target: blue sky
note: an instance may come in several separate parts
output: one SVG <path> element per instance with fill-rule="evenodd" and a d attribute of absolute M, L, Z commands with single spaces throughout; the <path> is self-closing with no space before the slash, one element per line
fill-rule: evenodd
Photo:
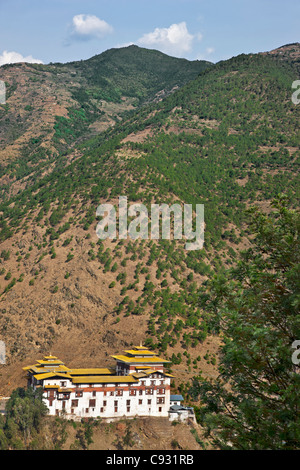
<path fill-rule="evenodd" d="M 159 50 L 175 57 L 184 57 L 190 60 L 203 59 L 215 62 L 243 53 L 267 51 L 288 43 L 299 42 L 300 0 L 132 0 L 0 0 L 0 64 L 19 61 L 64 62 L 89 58 L 111 48 L 125 46 L 132 43 L 140 46 Z"/>

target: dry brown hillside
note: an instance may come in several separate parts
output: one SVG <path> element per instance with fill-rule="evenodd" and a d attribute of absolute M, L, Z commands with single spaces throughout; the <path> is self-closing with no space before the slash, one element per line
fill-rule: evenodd
<path fill-rule="evenodd" d="M 141 315 L 128 314 L 125 307 L 119 314 L 116 309 L 125 297 L 121 294 L 122 284 L 115 281 L 119 273 L 126 272 L 126 286 L 135 283 L 136 261 L 126 254 L 126 245 L 118 247 L 118 242 L 107 240 L 104 249 L 110 249 L 118 265 L 116 271 L 105 271 L 97 258 L 93 259 L 92 252 L 96 251 L 98 239 L 93 229 L 87 232 L 79 228 L 67 232 L 58 242 L 54 243 L 52 251 L 43 246 L 43 229 L 38 226 L 24 234 L 20 232 L 12 246 L 10 240 L 2 243 L 2 251 L 10 251 L 9 260 L 1 259 L 0 291 L 3 292 L 12 279 L 16 279 L 15 285 L 0 297 L 1 338 L 6 344 L 6 365 L 0 365 L 0 393 L 6 397 L 16 386 L 23 386 L 27 383 L 21 367 L 33 363 L 44 355 L 50 353 L 56 355 L 70 367 L 85 367 L 114 366 L 114 360 L 109 356 L 119 352 L 131 345 L 139 344 L 147 339 L 148 322 L 154 307 L 147 305 Z M 187 350 L 191 355 L 190 361 L 183 356 L 184 360 L 181 364 L 172 366 L 176 386 L 186 381 L 201 370 L 207 376 L 214 376 L 216 372 L 215 365 L 210 362 L 211 358 L 216 356 L 219 342 L 217 337 L 208 337 L 205 341 Z M 157 265 L 153 264 L 144 274 L 139 274 L 139 281 L 126 293 L 134 302 L 142 295 L 147 276 L 160 288 L 156 277 Z M 165 351 L 164 356 L 183 353 L 181 341 Z M 173 292 L 180 290 L 178 285 L 168 273 L 166 278 Z M 126 258 L 126 268 L 122 267 L 121 262 Z M 193 332 L 193 327 L 185 329 L 186 333 Z M 200 360 L 196 361 L 196 369 L 192 361 L 201 356 Z M 184 318 L 179 313 L 176 319 Z M 205 278 L 198 276 L 198 282 Z M 208 353 L 209 359 L 203 359 Z"/>

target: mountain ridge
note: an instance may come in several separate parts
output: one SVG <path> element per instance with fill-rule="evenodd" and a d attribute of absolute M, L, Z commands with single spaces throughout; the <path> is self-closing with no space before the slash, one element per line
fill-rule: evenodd
<path fill-rule="evenodd" d="M 67 63 L 33 64 L 24 63 L 3 65 L 0 69 L 0 79 L 6 83 L 6 105 L 0 107 L 0 162 L 5 163 L 19 156 L 24 157 L 32 140 L 43 140 L 43 145 L 38 145 L 39 153 L 44 157 L 66 151 L 77 139 L 87 134 L 101 131 L 117 122 L 125 112 L 140 106 L 146 100 L 159 99 L 158 92 L 164 96 L 194 77 L 210 64 L 206 61 L 193 63 L 184 59 L 171 58 L 159 52 L 136 47 L 128 57 L 128 48 L 112 49 L 86 60 Z M 167 63 L 168 73 L 160 64 Z M 70 123 L 71 131 L 65 131 Z"/>

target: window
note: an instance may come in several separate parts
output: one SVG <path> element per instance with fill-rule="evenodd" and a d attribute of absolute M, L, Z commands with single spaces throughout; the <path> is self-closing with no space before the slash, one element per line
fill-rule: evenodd
<path fill-rule="evenodd" d="M 143 400 L 141 399 L 139 399 L 139 405 L 142 405 Z"/>
<path fill-rule="evenodd" d="M 117 396 L 123 396 L 123 390 L 117 390 L 116 393 Z"/>
<path fill-rule="evenodd" d="M 129 406 L 130 404 L 130 400 L 126 400 L 126 405 Z"/>
<path fill-rule="evenodd" d="M 129 395 L 131 396 L 135 396 L 136 395 L 136 391 L 137 390 L 133 389 L 129 391 Z"/>
<path fill-rule="evenodd" d="M 148 405 L 151 405 L 151 399 L 148 399 L 147 401 Z"/>
<path fill-rule="evenodd" d="M 127 412 L 130 412 L 130 406 L 127 406 Z"/>
<path fill-rule="evenodd" d="M 158 398 L 157 399 L 157 404 L 164 404 L 165 402 L 165 398 L 164 397 L 160 397 Z"/>
<path fill-rule="evenodd" d="M 58 396 L 59 399 L 68 399 L 69 398 L 69 394 L 65 393 L 60 393 Z"/>
<path fill-rule="evenodd" d="M 165 394 L 165 389 L 163 388 L 159 388 L 161 389 L 158 389 L 157 393 L 160 394 Z"/>
<path fill-rule="evenodd" d="M 78 407 L 78 400 L 76 399 L 72 399 L 71 403 L 71 407 L 74 408 L 74 407 Z"/>
<path fill-rule="evenodd" d="M 93 397 L 97 396 L 96 395 L 96 391 L 93 391 L 92 394 Z"/>
<path fill-rule="evenodd" d="M 143 395 L 143 390 L 139 390 L 139 395 Z"/>
<path fill-rule="evenodd" d="M 107 405 L 107 401 L 103 401 L 103 406 L 106 407 Z"/>
<path fill-rule="evenodd" d="M 75 397 L 82 397 L 83 396 L 83 392 L 81 391 L 76 391 L 75 393 Z"/>
<path fill-rule="evenodd" d="M 89 407 L 94 408 L 96 405 L 96 400 L 94 399 L 90 399 L 89 402 Z"/>

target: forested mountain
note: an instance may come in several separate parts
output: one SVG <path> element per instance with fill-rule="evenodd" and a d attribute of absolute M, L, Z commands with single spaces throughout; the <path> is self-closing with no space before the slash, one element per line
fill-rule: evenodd
<path fill-rule="evenodd" d="M 20 157 L 24 164 L 33 164 L 54 158 L 59 154 L 66 151 L 81 138 L 87 138 L 88 134 L 98 133 L 117 122 L 127 111 L 137 108 L 147 101 L 158 101 L 194 78 L 203 70 L 213 65 L 206 61 L 191 61 L 170 57 L 160 52 L 141 48 L 136 46 L 109 50 L 90 59 L 66 63 L 34 64 L 26 63 L 5 65 L 0 68 L 0 79 L 6 83 L 7 104 L 0 107 L 0 165 Z"/>
<path fill-rule="evenodd" d="M 58 135 L 65 140 L 51 155 L 42 155 L 40 142 L 29 142 L 26 155 L 1 168 L 2 182 L 1 225 L 0 327 L 1 337 L 7 345 L 7 366 L 2 370 L 1 385 L 7 392 L 22 380 L 19 373 L 22 365 L 50 351 L 72 365 L 93 365 L 110 362 L 107 355 L 142 341 L 170 359 L 175 377 L 174 390 L 187 392 L 194 376 L 215 377 L 221 338 L 210 312 L 198 299 L 207 282 L 236 264 L 242 251 L 251 246 L 253 240 L 247 209 L 256 205 L 265 213 L 271 212 L 271 201 L 284 192 L 290 208 L 296 208 L 299 195 L 299 107 L 292 102 L 292 84 L 299 76 L 299 44 L 293 44 L 267 54 L 242 54 L 199 71 L 197 63 L 188 65 L 196 77 L 187 83 L 180 70 L 171 73 L 174 81 L 170 80 L 171 64 L 164 69 L 165 58 L 153 52 L 162 81 L 145 67 L 152 79 L 145 84 L 142 74 L 136 80 L 136 91 L 132 90 L 133 80 L 124 64 L 120 65 L 120 51 L 110 51 L 111 60 L 106 62 L 104 78 L 99 79 L 102 64 L 97 57 L 81 63 L 49 66 L 48 73 L 79 72 L 85 86 L 73 88 L 73 97 L 83 106 L 74 119 L 71 114 L 56 121 L 52 145 Z M 105 201 L 117 204 L 119 195 L 127 195 L 129 203 L 141 202 L 150 208 L 151 203 L 205 204 L 205 241 L 203 250 L 185 251 L 183 240 L 99 240 L 96 235 L 96 208 Z M 144 104 L 115 120 L 114 125 L 85 140 L 78 134 L 80 141 L 66 150 L 67 136 L 77 137 L 73 127 L 82 129 L 91 110 L 93 93 L 116 104 L 125 96 L 140 98 Z M 160 101 L 152 102 L 159 89 L 169 91 L 176 85 L 183 86 Z M 36 73 L 44 73 L 45 66 L 26 66 Z M 136 50 L 128 47 L 125 53 L 134 58 Z M 117 74 L 110 81 L 114 66 Z"/>

